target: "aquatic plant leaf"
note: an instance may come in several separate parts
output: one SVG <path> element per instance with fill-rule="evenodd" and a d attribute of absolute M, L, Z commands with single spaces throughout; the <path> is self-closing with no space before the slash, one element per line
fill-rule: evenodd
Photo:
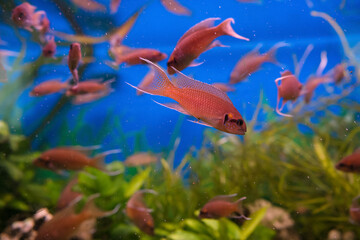
<path fill-rule="evenodd" d="M 276 235 L 276 231 L 267 227 L 260 225 L 258 225 L 254 231 L 248 239 L 251 240 L 265 240 L 274 239 L 274 238 Z"/>
<path fill-rule="evenodd" d="M 13 180 L 18 181 L 23 177 L 23 172 L 14 164 L 8 161 L 1 161 L 0 164 L 1 167 L 4 168 L 9 175 Z"/>
<path fill-rule="evenodd" d="M 252 219 L 245 221 L 245 222 L 241 228 L 241 239 L 244 240 L 248 238 L 253 232 L 260 223 L 263 218 L 264 217 L 268 207 L 264 207 L 252 214 L 251 214 L 250 218 Z"/>
<path fill-rule="evenodd" d="M 124 195 L 127 199 L 128 198 L 134 194 L 135 192 L 139 190 L 144 183 L 148 178 L 151 170 L 151 167 L 148 167 L 148 168 L 138 174 L 134 176 L 128 184 L 125 190 Z"/>
<path fill-rule="evenodd" d="M 212 240 L 213 238 L 207 236 L 202 234 L 195 233 L 182 230 L 178 230 L 173 233 L 172 233 L 166 238 L 173 240 L 208 240 Z"/>
<path fill-rule="evenodd" d="M 218 220 L 212 219 L 202 219 L 201 221 L 207 226 L 211 229 L 213 230 L 214 234 L 218 239 L 219 236 L 219 231 L 220 225 Z"/>
<path fill-rule="evenodd" d="M 27 150 L 29 147 L 29 143 L 25 136 L 21 135 L 11 135 L 9 139 L 10 147 L 12 151 L 17 152 L 21 152 Z"/>
<path fill-rule="evenodd" d="M 219 220 L 220 224 L 220 236 L 222 236 L 221 239 L 241 239 L 242 231 L 241 233 L 240 227 L 233 222 L 225 218 L 222 218 Z"/>
<path fill-rule="evenodd" d="M 5 121 L 0 121 L 0 143 L 2 143 L 8 139 L 10 135 L 10 131 L 8 126 Z"/>
<path fill-rule="evenodd" d="M 336 178 L 336 173 L 333 164 L 330 159 L 325 148 L 321 142 L 320 142 L 319 138 L 315 137 L 313 142 L 314 146 L 315 152 L 323 168 L 329 173 L 331 177 Z"/>
<path fill-rule="evenodd" d="M 194 232 L 201 233 L 209 235 L 212 235 L 213 232 L 201 222 L 198 220 L 188 218 L 190 219 L 184 219 L 183 223 L 185 230 L 190 230 Z"/>

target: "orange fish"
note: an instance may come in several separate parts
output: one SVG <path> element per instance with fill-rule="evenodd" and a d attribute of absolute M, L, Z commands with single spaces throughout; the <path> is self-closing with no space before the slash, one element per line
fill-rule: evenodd
<path fill-rule="evenodd" d="M 12 15 L 11 17 L 13 22 L 19 27 L 24 28 L 30 31 L 32 31 L 31 27 L 33 26 L 33 18 L 36 7 L 26 2 L 16 6 L 13 10 Z"/>
<path fill-rule="evenodd" d="M 89 80 L 78 83 L 79 84 L 70 88 L 66 91 L 66 95 L 69 96 L 82 95 L 92 93 L 104 92 L 105 91 L 107 92 L 112 89 L 111 88 L 110 84 L 114 82 L 114 79 L 111 79 L 107 81 L 103 82 L 101 82 L 102 78 L 101 80 Z"/>
<path fill-rule="evenodd" d="M 43 96 L 59 92 L 69 87 L 69 83 L 67 82 L 62 82 L 59 80 L 50 80 L 43 82 L 33 88 L 34 89 L 30 92 L 30 96 L 35 97 Z"/>
<path fill-rule="evenodd" d="M 229 201 L 229 199 L 237 195 L 235 194 L 231 195 L 223 195 L 217 196 L 212 199 L 207 203 L 204 205 L 200 211 L 199 217 L 202 218 L 211 218 L 218 219 L 218 218 L 227 217 L 240 218 L 249 219 L 243 215 L 243 213 L 242 209 L 239 204 L 240 202 L 246 199 L 246 197 L 243 197 L 234 202 Z M 239 216 L 230 216 L 234 213 L 237 213 L 241 215 Z"/>
<path fill-rule="evenodd" d="M 350 222 L 357 225 L 360 225 L 360 201 L 359 203 L 360 196 L 356 196 L 352 201 L 352 204 L 349 210 L 350 216 Z"/>
<path fill-rule="evenodd" d="M 154 235 L 154 221 L 150 213 L 152 210 L 147 208 L 143 200 L 143 193 L 148 193 L 157 194 L 155 191 L 151 190 L 140 190 L 135 193 L 132 196 L 128 201 L 126 205 L 126 209 L 125 210 L 126 214 L 130 219 L 140 230 L 149 235 Z"/>
<path fill-rule="evenodd" d="M 61 193 L 59 198 L 57 202 L 57 207 L 55 207 L 59 210 L 64 208 L 70 205 L 73 201 L 83 195 L 81 195 L 81 194 L 72 190 L 73 186 L 77 184 L 78 182 L 77 176 L 68 183 Z"/>
<path fill-rule="evenodd" d="M 90 150 L 80 148 L 72 147 L 58 147 L 46 151 L 41 154 L 42 155 L 33 161 L 36 166 L 58 172 L 62 170 L 80 170 L 87 166 L 90 166 L 101 170 L 105 170 L 104 161 L 105 157 L 111 154 L 119 153 L 121 150 L 110 150 L 99 154 L 92 158 L 85 154 Z"/>
<path fill-rule="evenodd" d="M 177 77 L 170 81 L 164 70 L 154 63 L 145 59 L 142 59 L 152 66 L 156 73 L 154 80 L 146 89 L 138 88 L 129 84 L 131 86 L 139 90 L 149 94 L 163 96 L 171 98 L 179 103 L 175 103 L 159 104 L 161 105 L 180 112 L 181 113 L 192 116 L 203 122 L 204 123 L 197 122 L 197 123 L 216 128 L 218 130 L 234 134 L 244 135 L 246 131 L 246 125 L 244 120 L 241 115 L 234 106 L 226 93 L 211 85 L 197 81 L 185 75 L 173 68 L 178 73 Z"/>
<path fill-rule="evenodd" d="M 72 43 L 70 46 L 70 48 L 68 58 L 68 66 L 72 75 L 73 75 L 74 81 L 76 86 L 77 85 L 79 81 L 78 73 L 77 69 L 78 65 L 81 60 L 81 47 L 79 43 Z"/>
<path fill-rule="evenodd" d="M 287 101 L 295 101 L 299 96 L 302 89 L 302 85 L 299 81 L 296 76 L 292 74 L 289 70 L 287 70 L 281 73 L 281 77 L 276 79 L 275 83 L 278 89 L 277 103 L 276 106 L 276 112 L 280 115 L 288 117 L 292 117 L 292 115 L 281 113 L 281 111 Z M 279 110 L 279 106 L 280 98 L 284 99 L 283 100 L 281 108 Z M 278 83 L 280 80 L 282 84 L 278 85 Z"/>
<path fill-rule="evenodd" d="M 118 210 L 120 206 L 116 206 L 113 210 L 106 212 L 102 211 L 96 206 L 94 201 L 100 194 L 96 194 L 89 197 L 86 203 L 81 212 L 77 213 L 76 210 L 76 202 L 80 200 L 80 198 L 76 199 L 74 203 L 56 213 L 51 220 L 44 223 L 40 228 L 37 233 L 36 240 L 60 240 L 71 239 L 72 236 L 76 235 L 84 222 L 93 219 L 109 216 L 115 214 Z"/>
<path fill-rule="evenodd" d="M 340 162 L 337 163 L 335 167 L 339 170 L 345 172 L 350 172 L 354 173 L 356 172 L 360 172 L 360 150 L 358 149 L 352 154 L 343 158 Z"/>
<path fill-rule="evenodd" d="M 53 35 L 48 41 L 44 47 L 43 46 L 42 53 L 44 57 L 53 57 L 56 51 L 56 44 L 54 40 L 54 39 Z"/>
<path fill-rule="evenodd" d="M 313 95 L 314 90 L 321 84 L 328 83 L 330 80 L 330 78 L 325 75 L 326 76 L 318 76 L 320 77 L 313 76 L 309 78 L 304 87 L 303 91 L 305 103 L 309 103 Z"/>
<path fill-rule="evenodd" d="M 175 0 L 160 0 L 161 4 L 166 8 L 166 10 L 172 13 L 179 15 L 191 15 L 191 11 L 183 6 Z"/>
<path fill-rule="evenodd" d="M 237 34 L 232 28 L 231 23 L 235 23 L 233 18 L 229 18 L 225 20 L 220 24 L 214 28 L 214 21 L 220 18 L 209 18 L 197 24 L 191 28 L 181 37 L 176 46 L 169 59 L 167 64 L 168 68 L 167 69 L 169 74 L 175 74 L 175 70 L 171 67 L 173 67 L 180 71 L 184 69 L 190 65 L 200 54 L 216 46 L 219 46 L 219 42 L 213 41 L 217 38 L 223 35 L 228 35 L 240 39 L 248 41 L 250 40 Z"/>
<path fill-rule="evenodd" d="M 257 47 L 239 60 L 233 70 L 230 76 L 230 84 L 233 84 L 241 82 L 243 80 L 253 73 L 257 71 L 258 71 L 262 64 L 266 62 L 275 63 L 276 65 L 277 61 L 275 57 L 276 55 L 276 51 L 281 47 L 287 46 L 289 45 L 283 42 L 281 42 L 274 45 L 269 51 L 263 54 L 260 54 L 259 49 L 259 47 Z"/>
<path fill-rule="evenodd" d="M 95 1 L 91 0 L 71 0 L 76 6 L 86 11 L 93 12 L 104 12 L 106 11 L 106 7 L 103 5 Z"/>
<path fill-rule="evenodd" d="M 115 14 L 118 10 L 119 7 L 121 3 L 121 0 L 111 0 L 110 3 L 110 12 L 111 14 Z"/>
<path fill-rule="evenodd" d="M 146 89 L 146 87 L 150 85 L 153 81 L 155 76 L 155 72 L 151 67 L 149 71 L 146 75 L 141 82 L 137 87 L 141 89 Z M 142 95 L 143 93 L 142 91 L 138 90 L 137 91 L 137 95 Z"/>
<path fill-rule="evenodd" d="M 154 49 L 140 49 L 142 48 L 136 49 L 131 49 L 129 48 L 124 51 L 122 55 L 118 55 L 114 57 L 116 58 L 116 63 L 120 65 L 120 64 L 125 63 L 128 65 L 131 65 L 146 64 L 145 62 L 140 59 L 140 58 L 144 58 L 149 60 L 153 62 L 157 62 L 167 58 L 166 54 Z"/>
<path fill-rule="evenodd" d="M 136 153 L 126 158 L 125 162 L 124 160 L 124 165 L 130 167 L 147 165 L 152 163 L 156 163 L 158 161 L 158 157 L 155 155 L 149 153 L 143 152 L 141 153 Z"/>
<path fill-rule="evenodd" d="M 235 91 L 235 88 L 232 87 L 227 84 L 223 83 L 214 83 L 211 85 L 225 92 L 231 92 Z"/>

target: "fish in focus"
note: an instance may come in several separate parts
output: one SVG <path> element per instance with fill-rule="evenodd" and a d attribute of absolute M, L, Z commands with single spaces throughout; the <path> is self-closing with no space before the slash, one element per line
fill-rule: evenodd
<path fill-rule="evenodd" d="M 192 62 L 204 52 L 216 46 L 219 46 L 219 42 L 213 40 L 217 39 L 216 38 L 224 35 L 228 35 L 236 38 L 244 40 L 249 41 L 249 39 L 241 36 L 236 33 L 232 28 L 231 23 L 235 23 L 233 18 L 229 18 L 225 20 L 220 24 L 214 28 L 214 21 L 220 18 L 209 18 L 197 24 L 191 28 L 180 38 L 175 47 L 167 63 L 167 70 L 169 74 L 175 74 L 173 67 L 180 71 L 190 66 Z"/>
<path fill-rule="evenodd" d="M 92 93 L 106 92 L 108 93 L 111 89 L 111 85 L 114 81 L 114 79 L 111 79 L 101 83 L 102 79 L 99 80 L 89 80 L 83 81 L 72 87 L 67 90 L 66 93 L 67 96 L 71 96 L 82 95 Z"/>
<path fill-rule="evenodd" d="M 258 71 L 262 64 L 266 62 L 268 62 L 276 64 L 278 63 L 275 57 L 276 55 L 277 50 L 282 47 L 288 46 L 289 45 L 283 42 L 279 43 L 275 44 L 269 51 L 263 54 L 260 54 L 259 49 L 259 47 L 256 47 L 255 49 L 248 53 L 239 60 L 231 73 L 229 83 L 231 84 L 235 84 L 240 82 L 247 78 L 248 76 L 257 71 Z"/>
<path fill-rule="evenodd" d="M 191 11 L 185 7 L 183 6 L 175 0 L 160 0 L 161 4 L 166 8 L 166 10 L 174 14 L 179 15 L 187 15 L 187 16 L 191 15 Z"/>
<path fill-rule="evenodd" d="M 78 7 L 86 11 L 93 12 L 104 12 L 106 11 L 106 7 L 103 5 L 95 1 L 91 0 L 71 0 L 72 3 Z"/>
<path fill-rule="evenodd" d="M 78 182 L 78 178 L 76 177 L 69 181 L 68 183 L 65 187 L 61 193 L 56 206 L 57 210 L 60 210 L 65 208 L 69 206 L 73 201 L 83 195 L 78 192 L 75 192 L 72 190 L 73 186 L 77 184 Z"/>
<path fill-rule="evenodd" d="M 45 46 L 43 47 L 42 52 L 43 56 L 46 57 L 50 58 L 54 56 L 56 51 L 56 44 L 54 40 L 54 39 L 53 35 L 47 42 Z"/>
<path fill-rule="evenodd" d="M 249 219 L 248 218 L 244 216 L 243 211 L 240 205 L 241 202 L 247 198 L 243 197 L 239 199 L 234 202 L 230 201 L 230 199 L 237 195 L 235 194 L 233 195 L 220 195 L 215 197 L 205 204 L 200 211 L 199 216 L 199 218 L 212 218 L 216 219 L 224 217 L 242 218 L 247 219 Z M 233 213 L 237 213 L 241 216 L 232 216 Z"/>
<path fill-rule="evenodd" d="M 72 43 L 70 46 L 70 48 L 68 58 L 68 66 L 73 77 L 76 86 L 78 84 L 79 80 L 78 74 L 78 70 L 77 69 L 82 57 L 81 54 L 81 47 L 79 43 Z"/>
<path fill-rule="evenodd" d="M 285 71 L 281 73 L 281 77 L 276 79 L 275 83 L 278 89 L 277 101 L 276 108 L 276 112 L 280 115 L 287 117 L 292 117 L 292 115 L 286 114 L 285 114 L 281 112 L 284 106 L 287 101 L 293 101 L 293 102 L 298 98 L 303 87 L 295 75 L 294 75 L 288 70 Z M 282 105 L 279 109 L 279 103 L 281 98 L 283 99 Z M 282 82 L 279 86 L 278 82 L 280 81 Z"/>
<path fill-rule="evenodd" d="M 145 64 L 147 63 L 143 61 L 139 58 L 144 58 L 149 60 L 153 62 L 158 62 L 167 58 L 166 54 L 154 49 L 144 49 L 138 48 L 140 49 L 134 49 L 128 48 L 122 52 L 122 55 L 115 55 L 115 59 L 117 64 L 127 63 L 126 64 L 131 66 L 132 65 Z"/>
<path fill-rule="evenodd" d="M 66 89 L 70 86 L 68 82 L 62 82 L 59 80 L 49 80 L 44 82 L 43 82 L 36 86 L 32 89 L 29 95 L 33 97 L 38 97 L 47 95 L 60 92 L 65 89 Z"/>
<path fill-rule="evenodd" d="M 350 222 L 357 225 L 360 225 L 360 204 L 359 199 L 360 201 L 360 196 L 356 196 L 352 201 L 351 208 L 350 206 L 349 212 L 350 218 Z"/>
<path fill-rule="evenodd" d="M 154 163 L 155 163 L 158 161 L 158 157 L 155 155 L 149 153 L 143 152 L 139 153 L 136 153 L 126 158 L 125 162 L 124 160 L 124 165 L 130 167 L 148 165 Z"/>
<path fill-rule="evenodd" d="M 148 209 L 144 202 L 143 197 L 143 193 L 148 193 L 157 194 L 155 191 L 151 190 L 139 190 L 131 196 L 126 205 L 126 206 L 125 210 L 126 214 L 130 219 L 140 230 L 149 235 L 152 236 L 154 235 L 154 221 L 150 213 L 152 209 Z"/>
<path fill-rule="evenodd" d="M 140 83 L 137 87 L 141 89 L 146 89 L 154 80 L 155 75 L 155 71 L 151 68 L 150 68 L 149 72 L 148 72 Z M 137 90 L 137 94 L 138 96 L 143 94 L 143 92 L 139 90 Z"/>
<path fill-rule="evenodd" d="M 118 10 L 119 7 L 121 3 L 121 0 L 111 0 L 110 3 L 110 12 L 111 14 L 115 14 Z"/>
<path fill-rule="evenodd" d="M 187 115 L 195 117 L 200 122 L 195 122 L 203 125 L 210 126 L 222 131 L 234 134 L 244 135 L 246 131 L 246 125 L 244 120 L 227 95 L 219 89 L 211 85 L 190 78 L 173 68 L 178 73 L 177 77 L 170 81 L 164 70 L 154 63 L 145 59 L 142 59 L 150 64 L 155 71 L 154 81 L 144 89 L 129 85 L 139 90 L 149 94 L 168 97 L 178 102 L 178 103 L 159 104 L 161 105 Z"/>
<path fill-rule="evenodd" d="M 335 166 L 335 168 L 339 170 L 344 172 L 359 173 L 360 171 L 360 149 L 354 151 L 354 153 L 345 157 L 338 162 Z"/>
<path fill-rule="evenodd" d="M 236 89 L 232 87 L 227 84 L 223 83 L 215 83 L 211 84 L 211 85 L 225 92 L 234 92 L 235 90 Z"/>
<path fill-rule="evenodd" d="M 76 235 L 81 228 L 81 225 L 86 221 L 93 219 L 110 216 L 117 212 L 120 206 L 116 206 L 113 210 L 106 212 L 99 209 L 96 205 L 94 201 L 100 194 L 96 194 L 89 197 L 85 205 L 79 213 L 76 213 L 76 203 L 80 198 L 76 199 L 74 203 L 56 213 L 51 220 L 44 223 L 40 228 L 37 233 L 36 240 L 60 240 L 69 239 L 73 236 Z"/>
<path fill-rule="evenodd" d="M 119 153 L 121 150 L 110 150 L 99 154 L 92 158 L 87 155 L 88 150 L 82 150 L 78 148 L 74 147 L 58 147 L 46 151 L 41 154 L 38 158 L 33 161 L 34 165 L 57 172 L 64 170 L 80 170 L 87 166 L 96 168 L 105 171 L 104 158 L 111 154 Z"/>

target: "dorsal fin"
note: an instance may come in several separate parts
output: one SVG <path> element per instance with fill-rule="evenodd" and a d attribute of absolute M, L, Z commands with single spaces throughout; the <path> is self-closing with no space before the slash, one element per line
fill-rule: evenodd
<path fill-rule="evenodd" d="M 228 96 L 227 97 L 226 93 L 217 88 L 213 86 L 196 80 L 185 75 L 179 71 L 177 69 L 173 68 L 176 72 L 178 75 L 174 78 L 172 80 L 173 84 L 179 88 L 188 88 L 195 89 L 203 91 L 205 91 L 222 99 L 230 103 L 232 103 Z"/>
<path fill-rule="evenodd" d="M 220 18 L 210 18 L 206 19 L 197 24 L 192 27 L 186 32 L 184 34 L 178 41 L 177 44 L 178 44 L 184 39 L 188 36 L 200 30 L 207 29 L 205 28 L 213 27 L 216 20 L 220 20 Z"/>
<path fill-rule="evenodd" d="M 235 194 L 225 195 L 220 195 L 216 196 L 209 200 L 209 202 L 218 201 L 224 201 L 233 202 L 230 200 L 234 200 L 232 199 L 237 196 L 236 192 Z"/>

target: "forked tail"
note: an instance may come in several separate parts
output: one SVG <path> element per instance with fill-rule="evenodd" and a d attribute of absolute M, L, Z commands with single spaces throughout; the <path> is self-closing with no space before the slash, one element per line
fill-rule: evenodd
<path fill-rule="evenodd" d="M 223 34 L 228 35 L 234 37 L 238 39 L 240 39 L 244 40 L 249 41 L 249 39 L 245 37 L 241 36 L 234 31 L 231 25 L 231 23 L 233 23 L 235 22 L 233 18 L 229 18 L 225 20 L 217 27 L 220 28 L 223 33 Z"/>

